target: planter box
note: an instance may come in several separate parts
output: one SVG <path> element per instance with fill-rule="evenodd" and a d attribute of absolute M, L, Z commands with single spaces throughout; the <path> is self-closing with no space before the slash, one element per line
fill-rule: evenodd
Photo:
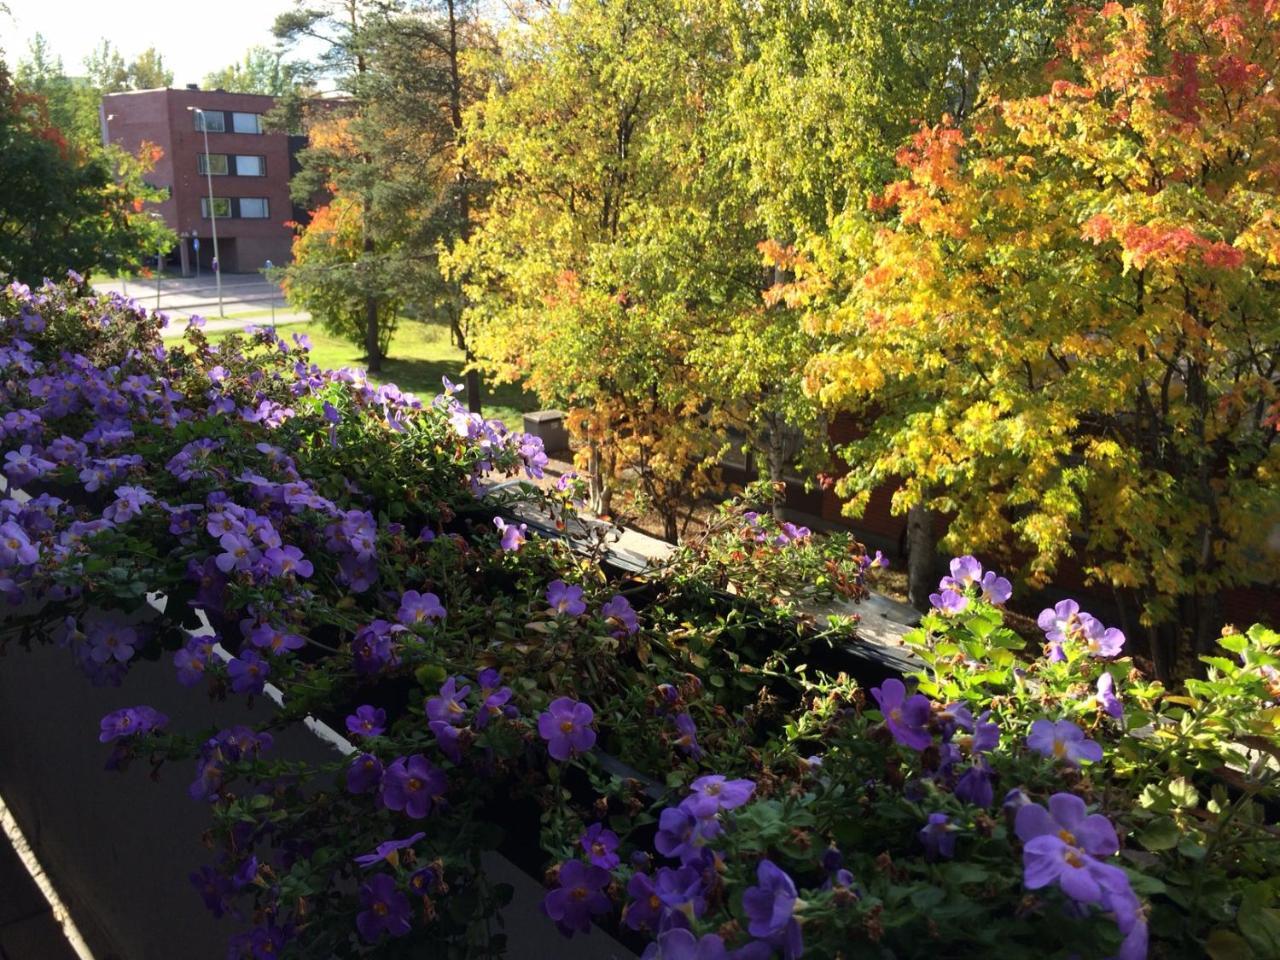
<path fill-rule="evenodd" d="M 523 431 L 542 439 L 545 452 L 550 454 L 569 451 L 569 435 L 564 423 L 565 415 L 562 411 L 552 410 L 544 410 L 523 414 Z"/>

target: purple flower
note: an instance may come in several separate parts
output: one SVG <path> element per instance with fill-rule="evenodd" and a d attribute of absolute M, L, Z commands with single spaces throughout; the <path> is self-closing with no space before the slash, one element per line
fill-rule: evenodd
<path fill-rule="evenodd" d="M 16 451 L 9 451 L 5 456 L 4 472 L 13 485 L 18 486 L 40 477 L 56 468 L 56 464 L 39 456 L 30 444 L 24 444 Z"/>
<path fill-rule="evenodd" d="M 230 573 L 234 570 L 243 571 L 250 569 L 257 558 L 257 551 L 250 539 L 242 533 L 228 533 L 222 535 L 219 540 L 223 552 L 217 556 L 215 561 L 218 569 L 224 573 Z"/>
<path fill-rule="evenodd" d="M 579 844 L 586 853 L 590 862 L 596 866 L 606 870 L 611 870 L 621 862 L 616 852 L 619 845 L 619 839 L 615 833 L 605 828 L 603 824 L 597 822 L 587 829 L 579 839 Z"/>
<path fill-rule="evenodd" d="M 436 738 L 437 744 L 446 757 L 456 764 L 462 763 L 462 743 L 463 729 L 443 721 L 431 721 L 428 726 L 431 731 Z"/>
<path fill-rule="evenodd" d="M 601 616 L 614 624 L 613 635 L 619 637 L 633 634 L 637 632 L 639 628 L 637 615 L 628 600 L 618 593 L 601 607 Z"/>
<path fill-rule="evenodd" d="M 383 805 L 392 810 L 401 811 L 413 819 L 421 819 L 427 816 L 434 805 L 439 803 L 447 787 L 447 783 L 444 773 L 433 765 L 420 753 L 406 758 L 398 758 L 385 770 L 381 785 L 381 798 Z"/>
<path fill-rule="evenodd" d="M 120 663 L 127 663 L 134 654 L 138 639 L 136 631 L 125 623 L 114 619 L 96 621 L 87 630 L 88 649 L 89 657 L 96 663 L 103 664 L 113 660 Z"/>
<path fill-rule="evenodd" d="M 949 859 L 954 856 L 957 827 L 952 824 L 949 816 L 938 811 L 929 815 L 926 825 L 917 833 L 929 858 L 934 860 L 944 858 Z"/>
<path fill-rule="evenodd" d="M 929 595 L 930 604 L 944 614 L 950 615 L 960 613 L 969 606 L 969 598 L 958 589 L 947 577 L 944 581 L 945 586 L 940 586 L 939 591 Z"/>
<path fill-rule="evenodd" d="M 1122 720 L 1124 716 L 1124 710 L 1123 705 L 1115 692 L 1115 682 L 1113 676 L 1107 672 L 1103 672 L 1097 682 L 1097 688 L 1096 699 L 1100 708 L 1107 714 L 1115 719 Z"/>
<path fill-rule="evenodd" d="M 252 645 L 261 649 L 265 649 L 273 655 L 278 655 L 284 652 L 301 649 L 306 645 L 306 640 L 302 636 L 290 633 L 284 629 L 273 625 L 263 623 L 256 626 L 250 633 L 248 639 Z"/>
<path fill-rule="evenodd" d="M 396 618 L 403 624 L 411 628 L 421 624 L 425 621 L 443 619 L 447 614 L 437 595 L 431 592 L 423 593 L 410 589 L 403 594 Z"/>
<path fill-rule="evenodd" d="M 590 706 L 567 697 L 561 697 L 551 702 L 547 710 L 538 717 L 538 733 L 548 744 L 548 752 L 552 758 L 563 762 L 592 748 L 596 741 L 596 732 L 590 727 L 595 715 Z"/>
<path fill-rule="evenodd" d="M 346 718 L 346 728 L 353 735 L 363 737 L 372 737 L 381 735 L 385 731 L 386 715 L 386 710 L 368 705 L 361 705 L 354 713 Z"/>
<path fill-rule="evenodd" d="M 174 660 L 178 682 L 185 687 L 190 687 L 200 683 L 204 676 L 212 652 L 213 642 L 208 638 L 192 637 L 183 648 L 175 653 Z"/>
<path fill-rule="evenodd" d="M 890 677 L 884 681 L 881 687 L 873 688 L 872 693 L 880 708 L 886 723 L 895 740 L 902 745 L 918 751 L 926 749 L 933 741 L 927 729 L 931 713 L 929 699 L 921 694 L 915 694 L 908 698 L 903 681 Z"/>
<path fill-rule="evenodd" d="M 412 846 L 424 837 L 426 833 L 418 832 L 410 837 L 399 840 L 389 840 L 378 845 L 372 853 L 358 856 L 354 858 L 354 862 L 363 867 L 370 867 L 385 862 L 394 867 L 398 865 L 399 859 L 399 851 Z"/>
<path fill-rule="evenodd" d="M 543 902 L 543 910 L 556 924 L 559 930 L 569 937 L 576 932 L 590 932 L 591 916 L 608 913 L 612 908 L 609 899 L 603 891 L 611 879 L 609 872 L 593 864 L 586 864 L 576 860 L 570 860 L 561 865 L 558 879 L 559 887 L 546 895 Z"/>
<path fill-rule="evenodd" d="M 794 883 L 784 870 L 765 858 L 757 866 L 757 886 L 750 887 L 743 893 L 743 909 L 749 921 L 748 930 L 752 936 L 768 940 L 781 949 L 784 957 L 790 960 L 801 955 L 802 947 L 800 926 L 794 915 L 797 893 Z"/>
<path fill-rule="evenodd" d="M 229 661 L 227 666 L 233 692 L 257 694 L 262 692 L 269 670 L 267 663 L 259 654 L 252 650 L 243 650 L 240 656 Z"/>
<path fill-rule="evenodd" d="M 557 579 L 549 583 L 546 592 L 546 598 L 553 611 L 558 615 L 567 615 L 571 617 L 581 616 L 586 611 L 586 605 L 582 598 L 584 592 L 580 586 L 566 584 L 563 580 Z"/>
<path fill-rule="evenodd" d="M 24 529 L 15 521 L 9 521 L 0 526 L 0 567 L 9 568 L 19 565 L 35 564 L 39 558 L 39 548 L 32 543 Z"/>
<path fill-rule="evenodd" d="M 1086 739 L 1083 731 L 1075 724 L 1067 720 L 1052 721 L 1041 718 L 1033 723 L 1027 741 L 1027 747 L 1045 756 L 1077 765 L 1081 759 L 1098 762 L 1103 759 L 1102 747 L 1094 741 Z"/>
<path fill-rule="evenodd" d="M 768 960 L 774 952 L 771 946 L 761 941 L 756 941 L 730 953 L 725 946 L 723 939 L 718 934 L 708 933 L 699 938 L 688 930 L 678 927 L 673 927 L 660 933 L 655 941 L 648 945 L 640 960 Z"/>
<path fill-rule="evenodd" d="M 383 776 L 383 766 L 376 756 L 367 753 L 356 757 L 348 767 L 347 772 L 347 791 L 353 794 L 362 794 L 368 792 L 381 784 Z"/>
<path fill-rule="evenodd" d="M 527 524 L 508 524 L 500 517 L 494 517 L 494 523 L 501 535 L 500 547 L 503 551 L 512 552 L 518 551 L 519 547 L 526 542 Z"/>
<path fill-rule="evenodd" d="M 357 632 L 351 643 L 354 666 L 357 673 L 368 675 L 379 673 L 385 668 L 398 662 L 390 637 L 393 631 L 404 629 L 383 620 L 375 620 Z"/>
<path fill-rule="evenodd" d="M 698 816 L 687 799 L 678 806 L 665 808 L 660 815 L 658 829 L 653 845 L 664 856 L 675 858 L 686 864 L 699 859 L 706 842 L 720 834 L 721 828 L 713 816 Z"/>
<path fill-rule="evenodd" d="M 426 715 L 430 721 L 458 725 L 465 722 L 465 700 L 470 690 L 470 686 L 457 687 L 458 677 L 449 677 L 441 687 L 438 696 L 429 698 L 426 703 Z"/>
<path fill-rule="evenodd" d="M 488 669 L 480 672 L 478 679 L 481 687 L 481 694 L 484 699 L 477 709 L 474 722 L 476 729 L 481 730 L 485 729 L 490 721 L 500 716 L 515 717 L 518 712 L 515 706 L 508 703 L 513 694 L 509 687 L 499 686 L 500 680 L 497 670 Z"/>
<path fill-rule="evenodd" d="M 141 735 L 164 726 L 168 721 L 168 717 L 148 706 L 139 706 L 117 710 L 104 716 L 101 721 L 99 741 L 105 743 L 121 738 L 126 738 Z"/>
<path fill-rule="evenodd" d="M 1126 639 L 1124 633 L 1117 628 L 1105 628 L 1100 621 L 1092 618 L 1083 626 L 1083 638 L 1090 654 L 1095 657 L 1110 657 L 1118 655 L 1123 647 Z"/>
<path fill-rule="evenodd" d="M 959 591 L 965 590 L 968 586 L 979 583 L 983 577 L 983 567 L 971 554 L 951 559 L 950 564 L 951 577 Z"/>
<path fill-rule="evenodd" d="M 1009 580 L 998 575 L 993 571 L 988 571 L 983 576 L 981 582 L 982 595 L 984 599 L 995 605 L 1003 605 L 1012 597 L 1012 586 Z"/>
<path fill-rule="evenodd" d="M 410 916 L 411 910 L 408 898 L 398 890 L 394 878 L 386 873 L 372 876 L 360 889 L 362 911 L 357 915 L 356 924 L 361 937 L 367 942 L 375 943 L 385 934 L 395 938 L 407 935 L 411 929 Z"/>
<path fill-rule="evenodd" d="M 1096 858 L 1109 856 L 1118 850 L 1118 838 L 1109 820 L 1100 814 L 1087 815 L 1084 800 L 1072 794 L 1058 793 L 1049 798 L 1049 810 L 1037 804 L 1029 804 L 1018 809 L 1014 830 L 1023 842 L 1024 883 L 1030 889 L 1038 889 L 1056 882 L 1067 895 L 1080 903 L 1097 903 L 1103 899 L 1104 888 L 1128 888 L 1127 879 L 1118 868 L 1100 863 Z"/>
<path fill-rule="evenodd" d="M 990 807 L 994 799 L 993 772 L 985 760 L 980 760 L 969 767 L 958 780 L 953 792 L 957 798 L 967 803 L 984 808 Z"/>
<path fill-rule="evenodd" d="M 750 800 L 755 788 L 755 783 L 748 779 L 728 780 L 724 775 L 709 775 L 695 779 L 690 786 L 691 792 L 688 798 L 683 802 L 694 815 L 700 817 L 712 816 L 720 812 L 735 809 L 744 805 Z"/>
<path fill-rule="evenodd" d="M 689 756 L 695 760 L 701 759 L 703 752 L 697 741 L 697 731 L 695 723 L 690 714 L 685 711 L 673 717 L 673 722 L 679 734 L 675 741 L 676 745 Z"/>
<path fill-rule="evenodd" d="M 1047 641 L 1060 643 L 1077 635 L 1093 618 L 1087 613 L 1082 614 L 1078 602 L 1068 599 L 1059 602 L 1054 607 L 1044 609 L 1037 618 L 1037 624 L 1045 632 Z"/>
<path fill-rule="evenodd" d="M 314 572 L 314 567 L 311 561 L 307 560 L 299 547 L 289 545 L 268 549 L 264 555 L 268 573 L 274 577 L 281 577 L 287 575 L 292 575 L 302 578 L 310 578 Z"/>
<path fill-rule="evenodd" d="M 125 485 L 116 488 L 115 493 L 118 499 L 103 511 L 103 518 L 117 524 L 126 522 L 136 516 L 140 515 L 143 507 L 154 502 L 154 497 L 142 487 Z"/>

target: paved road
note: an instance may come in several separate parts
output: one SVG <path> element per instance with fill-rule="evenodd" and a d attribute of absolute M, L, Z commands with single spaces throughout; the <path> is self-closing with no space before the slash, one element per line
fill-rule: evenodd
<path fill-rule="evenodd" d="M 309 313 L 289 308 L 278 285 L 258 275 L 224 275 L 222 285 L 222 303 L 220 312 L 216 284 L 207 274 L 199 278 L 162 277 L 159 283 L 159 298 L 156 280 L 115 280 L 96 282 L 94 287 L 101 292 L 113 291 L 135 298 L 148 309 L 158 309 L 170 316 L 171 324 L 165 336 L 180 336 L 186 325 L 184 321 L 191 316 L 201 316 L 207 320 L 206 330 L 211 332 L 272 323 L 270 311 L 274 305 L 276 326 L 307 322 L 311 319 Z"/>

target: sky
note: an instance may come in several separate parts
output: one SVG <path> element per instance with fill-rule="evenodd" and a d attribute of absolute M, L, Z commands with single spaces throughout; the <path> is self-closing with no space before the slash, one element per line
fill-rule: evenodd
<path fill-rule="evenodd" d="M 219 0 L 209 3 L 175 3 L 162 0 L 1 0 L 11 13 L 8 18 L 0 11 L 0 45 L 11 68 L 26 55 L 29 42 L 37 32 L 44 35 L 54 53 L 62 58 L 66 73 L 73 76 L 82 72 L 82 61 L 105 37 L 119 50 L 127 63 L 149 46 L 155 46 L 174 75 L 175 86 L 201 82 L 206 74 L 242 59 L 247 48 L 256 45 L 275 47 L 270 28 L 277 14 L 293 7 L 292 0 Z"/>

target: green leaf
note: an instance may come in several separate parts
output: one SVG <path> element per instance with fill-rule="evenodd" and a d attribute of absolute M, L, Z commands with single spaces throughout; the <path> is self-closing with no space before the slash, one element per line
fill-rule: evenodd
<path fill-rule="evenodd" d="M 1245 940 L 1235 933 L 1225 928 L 1218 928 L 1211 932 L 1205 943 L 1205 949 L 1208 956 L 1213 960 L 1254 960 L 1255 955 Z"/>
<path fill-rule="evenodd" d="M 1152 851 L 1159 851 L 1171 849 L 1178 845 L 1181 836 L 1178 827 L 1171 818 L 1161 817 L 1151 823 L 1137 834 L 1137 840 L 1146 849 Z"/>

